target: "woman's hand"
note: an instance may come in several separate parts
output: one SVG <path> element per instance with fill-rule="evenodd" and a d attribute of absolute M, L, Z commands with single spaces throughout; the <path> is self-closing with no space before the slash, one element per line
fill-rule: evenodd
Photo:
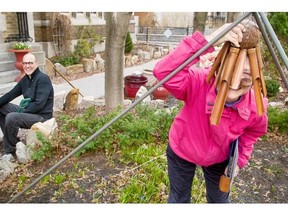
<path fill-rule="evenodd" d="M 243 24 L 240 23 L 237 25 L 225 35 L 213 44 L 215 46 L 216 46 L 224 42 L 229 41 L 235 45 L 236 47 L 240 47 L 240 44 L 238 43 L 242 42 L 243 34 L 246 30 Z M 229 26 L 232 24 L 230 23 L 226 23 L 215 31 L 210 35 L 206 37 L 206 40 L 209 42 L 214 38 L 221 32 Z"/>

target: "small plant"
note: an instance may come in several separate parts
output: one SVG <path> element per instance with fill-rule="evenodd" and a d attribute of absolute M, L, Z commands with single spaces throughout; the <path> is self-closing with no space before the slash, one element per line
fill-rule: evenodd
<path fill-rule="evenodd" d="M 269 107 L 268 110 L 268 129 L 271 133 L 272 132 L 276 130 L 277 130 L 282 133 L 283 133 L 287 132 L 288 128 L 288 111 L 282 111 L 282 112 L 278 109 L 277 108 Z"/>
<path fill-rule="evenodd" d="M 278 94 L 280 85 L 277 80 L 268 80 L 266 81 L 267 95 L 269 97 L 273 97 L 277 95 Z"/>
<path fill-rule="evenodd" d="M 57 173 L 54 178 L 53 182 L 57 185 L 60 185 L 64 182 L 66 178 L 65 174 L 61 173 Z"/>
<path fill-rule="evenodd" d="M 87 58 L 91 57 L 94 53 L 93 47 L 97 44 L 96 43 L 102 39 L 102 37 L 97 34 L 95 29 L 94 28 L 85 26 L 80 31 L 79 40 L 78 40 L 76 45 L 75 46 L 74 54 L 78 57 L 80 58 L 83 57 L 87 57 Z"/>
<path fill-rule="evenodd" d="M 56 56 L 51 58 L 51 61 L 54 63 L 59 63 L 65 67 L 72 65 L 79 64 L 80 62 L 79 58 L 77 56 L 73 55 L 68 55 L 66 56 Z"/>
<path fill-rule="evenodd" d="M 86 57 L 88 58 L 93 54 L 92 47 L 87 39 L 79 39 L 76 45 L 75 46 L 75 54 L 79 56 L 80 57 Z"/>
<path fill-rule="evenodd" d="M 41 146 L 31 155 L 31 159 L 35 161 L 40 161 L 44 159 L 46 157 L 50 155 L 53 149 L 51 144 L 49 140 L 41 133 L 40 132 L 36 132 L 37 138 L 38 138 L 41 143 L 42 141 L 42 146 Z"/>
<path fill-rule="evenodd" d="M 132 39 L 130 33 L 131 32 L 127 32 L 125 43 L 125 53 L 130 53 L 131 52 L 133 48 L 133 44 Z"/>
<path fill-rule="evenodd" d="M 13 49 L 18 50 L 26 50 L 30 48 L 30 47 L 27 43 L 23 42 L 18 42 L 13 45 Z"/>

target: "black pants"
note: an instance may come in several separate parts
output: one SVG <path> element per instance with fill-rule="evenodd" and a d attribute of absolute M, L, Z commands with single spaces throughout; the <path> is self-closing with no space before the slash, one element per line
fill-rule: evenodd
<path fill-rule="evenodd" d="M 17 111 L 18 105 L 12 104 L 12 102 L 0 107 L 0 126 L 4 136 L 3 137 L 3 141 L 4 153 L 7 154 L 15 154 L 16 150 L 16 145 L 18 141 L 19 143 L 19 139 L 17 136 L 19 129 L 20 128 L 29 129 L 34 124 L 38 122 L 43 122 L 47 120 L 43 118 L 43 117 L 37 114 L 22 113 L 18 113 Z"/>
<path fill-rule="evenodd" d="M 168 203 L 190 203 L 191 197 L 191 189 L 196 167 L 196 165 L 181 158 L 176 155 L 172 150 L 168 143 L 167 152 L 166 150 L 168 165 L 168 172 L 170 184 L 170 190 L 169 194 Z M 212 165 L 208 167 L 201 167 L 204 173 L 206 189 L 206 198 L 208 203 L 229 203 L 229 193 L 224 193 L 219 190 L 219 184 L 220 178 L 224 171 L 229 161 L 225 161 L 225 162 L 217 164 Z"/>

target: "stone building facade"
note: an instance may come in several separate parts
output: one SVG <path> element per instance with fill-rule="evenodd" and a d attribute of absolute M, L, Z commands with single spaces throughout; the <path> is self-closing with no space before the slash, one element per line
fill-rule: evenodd
<path fill-rule="evenodd" d="M 105 21 L 103 12 L 60 12 L 62 13 L 54 12 L 0 12 L 0 95 L 5 92 L 6 92 L 14 86 L 15 74 L 15 65 L 14 67 L 15 57 L 12 53 L 8 51 L 12 44 L 19 40 L 20 32 L 23 32 L 23 27 L 27 37 L 25 39 L 31 48 L 31 52 L 37 57 L 39 64 L 41 70 L 45 71 L 45 58 L 50 58 L 56 55 L 61 48 L 62 42 L 59 38 L 55 40 L 60 34 L 63 37 L 67 36 L 65 30 L 58 27 L 57 31 L 53 30 L 51 25 L 55 20 L 55 15 L 59 14 L 67 20 L 69 21 L 71 35 L 70 33 L 69 48 L 72 53 L 73 51 L 78 39 L 81 38 L 80 33 L 84 26 L 92 28 L 94 32 L 102 38 L 94 47 L 94 52 L 104 51 L 105 47 Z M 129 31 L 133 34 L 135 33 L 135 23 L 134 16 L 132 16 L 130 23 Z M 23 15 L 25 19 L 24 25 L 22 20 L 19 21 L 19 14 Z"/>

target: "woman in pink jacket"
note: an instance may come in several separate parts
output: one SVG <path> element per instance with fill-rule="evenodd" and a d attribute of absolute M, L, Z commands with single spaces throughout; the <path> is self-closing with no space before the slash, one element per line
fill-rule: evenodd
<path fill-rule="evenodd" d="M 219 181 L 227 166 L 231 142 L 238 138 L 239 144 L 239 157 L 236 172 L 247 164 L 253 150 L 253 146 L 257 141 L 258 138 L 266 133 L 268 121 L 267 116 L 267 98 L 263 98 L 265 112 L 260 117 L 257 113 L 251 75 L 249 62 L 247 59 L 243 70 L 243 76 L 241 82 L 246 84 L 238 90 L 229 90 L 225 106 L 220 121 L 219 125 L 212 125 L 209 121 L 217 93 L 213 80 L 207 83 L 206 78 L 211 68 L 200 69 L 193 65 L 199 61 L 199 58 L 193 61 L 165 83 L 162 85 L 176 98 L 183 101 L 185 103 L 180 113 L 175 118 L 169 133 L 169 143 L 167 149 L 168 172 L 170 184 L 170 189 L 168 203 L 189 203 L 191 198 L 191 190 L 193 178 L 195 173 L 196 165 L 201 166 L 204 173 L 206 188 L 206 198 L 209 203 L 225 203 L 229 202 L 229 193 L 219 191 Z M 225 24 L 209 36 L 205 37 L 198 31 L 191 36 L 185 37 L 176 48 L 163 59 L 157 63 L 153 71 L 156 78 L 161 80 L 178 67 L 186 60 L 193 55 L 222 31 L 230 24 Z M 239 47 L 242 40 L 243 34 L 246 30 L 244 25 L 239 24 L 216 42 L 214 46 L 222 43 L 229 40 L 234 46 Z M 214 47 L 211 47 L 202 54 L 214 51 Z"/>

